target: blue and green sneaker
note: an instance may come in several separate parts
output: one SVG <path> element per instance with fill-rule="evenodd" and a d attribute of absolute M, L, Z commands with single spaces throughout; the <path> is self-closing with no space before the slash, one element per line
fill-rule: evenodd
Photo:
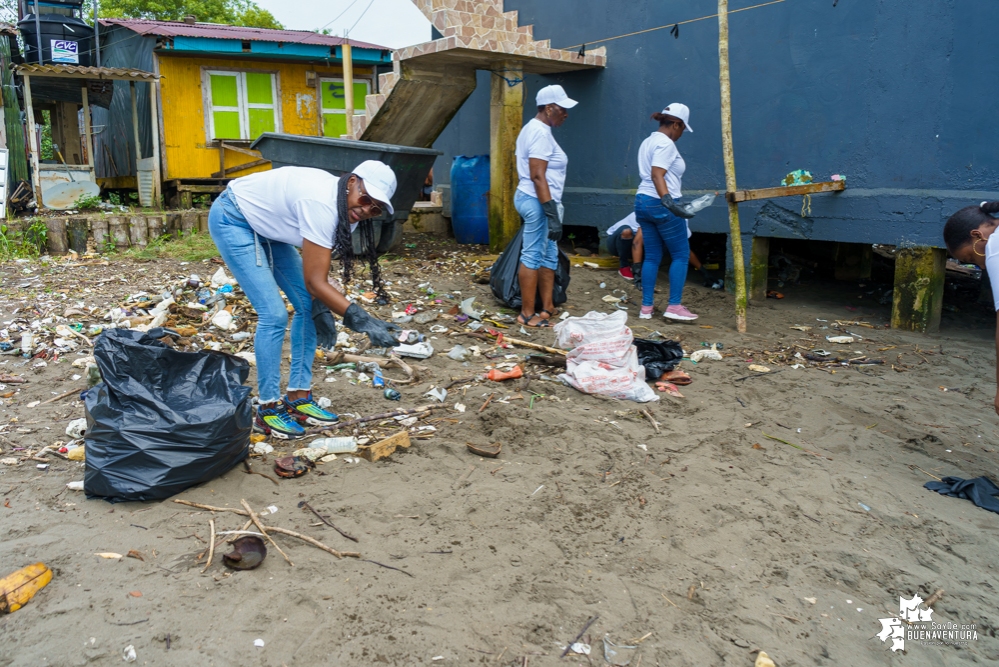
<path fill-rule="evenodd" d="M 268 405 L 261 405 L 257 407 L 254 423 L 254 430 L 281 439 L 296 439 L 304 436 L 305 430 L 289 412 L 284 402 L 276 402 Z"/>
<path fill-rule="evenodd" d="M 324 426 L 332 424 L 338 421 L 339 415 L 321 408 L 313 399 L 311 390 L 306 397 L 292 401 L 285 397 L 284 402 L 288 412 L 292 417 L 302 423 L 318 426 Z"/>

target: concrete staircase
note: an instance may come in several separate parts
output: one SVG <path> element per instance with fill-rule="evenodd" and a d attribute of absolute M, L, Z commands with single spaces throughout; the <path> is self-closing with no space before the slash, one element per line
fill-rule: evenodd
<path fill-rule="evenodd" d="M 393 71 L 379 76 L 379 92 L 365 97 L 366 116 L 353 116 L 353 136 L 365 140 L 429 148 L 476 87 L 475 70 L 480 69 L 496 71 L 501 75 L 504 69 L 518 72 L 553 73 L 606 66 L 606 56 L 604 47 L 590 50 L 581 58 L 575 51 L 552 49 L 548 40 L 533 40 L 533 26 L 519 26 L 517 11 L 503 12 L 503 0 L 412 0 L 443 36 L 438 39 L 398 50 L 393 54 Z"/>

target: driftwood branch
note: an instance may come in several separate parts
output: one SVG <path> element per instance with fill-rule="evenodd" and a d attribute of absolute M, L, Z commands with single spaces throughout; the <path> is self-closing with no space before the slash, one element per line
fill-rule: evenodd
<path fill-rule="evenodd" d="M 252 510 L 244 498 L 240 500 L 243 507 L 247 512 L 249 517 L 260 531 L 267 539 L 278 551 L 284 558 L 288 562 L 290 566 L 294 566 L 294 564 L 287 555 L 268 533 L 266 529 L 258 517 Z"/>
<path fill-rule="evenodd" d="M 215 545 L 215 528 L 214 519 L 209 519 L 210 533 L 208 561 L 201 572 L 204 573 L 211 565 L 213 560 Z"/>

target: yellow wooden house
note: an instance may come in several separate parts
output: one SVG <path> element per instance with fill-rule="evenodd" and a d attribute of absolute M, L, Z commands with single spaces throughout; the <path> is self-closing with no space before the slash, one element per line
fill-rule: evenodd
<path fill-rule="evenodd" d="M 231 178 L 271 167 L 248 145 L 263 132 L 283 132 L 302 135 L 339 137 L 347 132 L 342 63 L 344 43 L 351 44 L 356 114 L 364 114 L 364 96 L 376 91 L 378 73 L 391 70 L 391 51 L 386 47 L 304 31 L 261 29 L 214 24 L 123 19 L 101 20 L 102 64 L 107 67 L 126 67 L 154 72 L 160 76 L 158 84 L 136 84 L 158 86 L 159 128 L 152 128 L 148 119 L 140 129 L 140 150 L 137 155 L 130 122 L 131 97 L 127 86 L 116 88 L 110 109 L 94 114 L 95 165 L 99 182 L 107 188 L 136 187 L 135 159 L 153 156 L 152 141 L 158 141 L 163 191 L 169 204 L 189 206 L 193 194 L 220 192 Z M 150 98 L 139 90 L 139 118 L 150 118 L 141 107 Z"/>

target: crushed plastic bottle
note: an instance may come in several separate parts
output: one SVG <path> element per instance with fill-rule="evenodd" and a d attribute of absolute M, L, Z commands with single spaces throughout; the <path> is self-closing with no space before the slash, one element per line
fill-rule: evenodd
<path fill-rule="evenodd" d="M 689 211 L 692 213 L 696 213 L 712 205 L 716 197 L 714 193 L 709 193 L 698 198 L 691 202 L 688 206 Z"/>
<path fill-rule="evenodd" d="M 199 303 L 204 304 L 213 296 L 211 289 L 207 287 L 203 287 L 198 289 L 196 293 L 196 298 Z"/>
<path fill-rule="evenodd" d="M 357 437 L 351 436 L 346 437 L 339 437 L 321 438 L 314 440 L 311 444 L 311 448 L 318 449 L 323 449 L 328 453 L 351 453 L 357 451 L 358 445 Z"/>
<path fill-rule="evenodd" d="M 399 391 L 393 388 L 386 388 L 383 394 L 384 398 L 397 401 L 401 399 L 401 395 Z"/>

